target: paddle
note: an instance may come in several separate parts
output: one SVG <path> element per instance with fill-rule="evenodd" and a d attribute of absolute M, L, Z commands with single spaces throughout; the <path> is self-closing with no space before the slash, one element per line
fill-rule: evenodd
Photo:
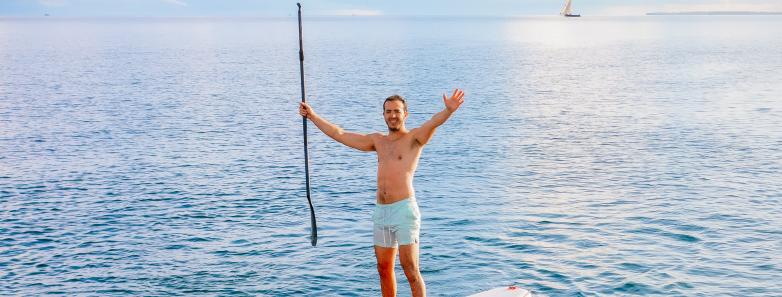
<path fill-rule="evenodd" d="M 310 191 L 309 166 L 307 143 L 307 118 L 302 116 L 303 120 L 304 152 L 305 162 L 306 190 L 307 199 L 309 204 L 311 217 L 311 242 L 312 246 L 316 246 L 317 242 L 317 229 L 314 209 L 311 198 Z M 300 3 L 297 3 L 298 9 L 299 40 L 300 51 L 299 52 L 300 64 L 301 92 L 302 96 L 301 98 L 302 102 L 305 102 L 304 71 L 303 66 L 304 59 L 302 41 L 301 5 Z"/>

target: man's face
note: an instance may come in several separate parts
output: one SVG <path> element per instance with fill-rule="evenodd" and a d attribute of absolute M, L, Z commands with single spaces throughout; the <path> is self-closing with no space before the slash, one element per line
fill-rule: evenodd
<path fill-rule="evenodd" d="M 395 100 L 393 101 L 388 101 L 384 103 L 384 118 L 389 130 L 393 132 L 398 131 L 404 127 L 404 123 L 407 117 L 407 114 L 404 109 L 404 104 L 400 101 Z"/>

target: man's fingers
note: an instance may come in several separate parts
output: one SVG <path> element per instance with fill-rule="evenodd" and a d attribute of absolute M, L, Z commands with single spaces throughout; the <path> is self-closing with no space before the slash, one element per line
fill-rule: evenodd
<path fill-rule="evenodd" d="M 457 88 L 457 89 L 454 90 L 454 92 L 451 97 L 452 99 L 457 100 L 461 99 L 464 95 L 464 94 L 463 90 Z"/>
<path fill-rule="evenodd" d="M 309 107 L 306 103 L 302 102 L 300 102 L 300 105 L 299 112 L 301 116 L 307 118 L 308 116 L 309 111 Z"/>

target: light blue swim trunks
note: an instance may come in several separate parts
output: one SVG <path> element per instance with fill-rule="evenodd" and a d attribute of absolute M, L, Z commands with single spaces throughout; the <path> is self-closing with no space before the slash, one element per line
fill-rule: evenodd
<path fill-rule="evenodd" d="M 389 204 L 377 204 L 372 217 L 374 224 L 374 244 L 378 246 L 390 248 L 399 245 L 406 245 L 418 243 L 421 223 L 421 215 L 414 196 Z"/>

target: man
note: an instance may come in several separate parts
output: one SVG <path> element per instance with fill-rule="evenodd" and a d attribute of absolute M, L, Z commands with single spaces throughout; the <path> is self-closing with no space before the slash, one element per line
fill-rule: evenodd
<path fill-rule="evenodd" d="M 346 146 L 367 152 L 376 151 L 378 158 L 376 206 L 373 216 L 374 226 L 374 246 L 383 297 L 396 296 L 396 283 L 394 271 L 395 258 L 398 246 L 401 265 L 411 287 L 412 295 L 416 297 L 426 295 L 425 284 L 419 270 L 419 235 L 421 219 L 413 187 L 413 178 L 422 149 L 432 137 L 437 127 L 443 124 L 462 104 L 464 95 L 462 90 L 456 89 L 449 98 L 443 93 L 444 108 L 420 127 L 408 131 L 404 125 L 408 115 L 406 101 L 401 96 L 395 95 L 387 98 L 383 104 L 383 113 L 389 132 L 385 135 L 381 133 L 361 134 L 346 131 L 322 118 L 306 103 L 300 103 L 299 113 L 313 122 L 323 133 Z"/>

